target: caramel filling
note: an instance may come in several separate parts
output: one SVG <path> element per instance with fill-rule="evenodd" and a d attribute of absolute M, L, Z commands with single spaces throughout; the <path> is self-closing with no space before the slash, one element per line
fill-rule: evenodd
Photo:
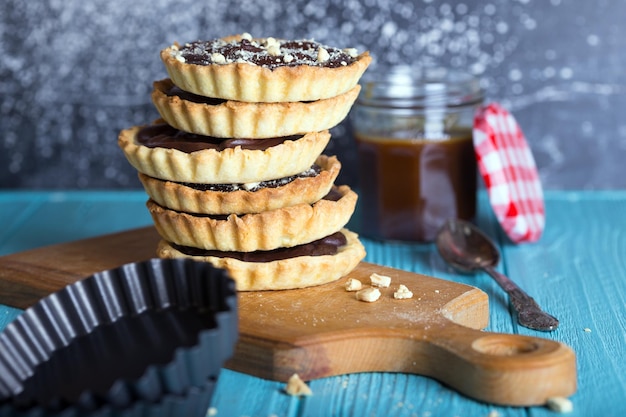
<path fill-rule="evenodd" d="M 245 262 L 250 262 L 254 263 L 263 262 L 269 262 L 305 256 L 314 256 L 335 255 L 341 247 L 347 245 L 347 240 L 344 234 L 339 231 L 333 234 L 309 243 L 288 248 L 282 248 L 266 251 L 242 252 L 208 250 L 178 245 L 170 242 L 171 246 L 180 252 L 189 256 L 208 257 L 233 258 Z"/>
<path fill-rule="evenodd" d="M 296 140 L 302 137 L 302 135 L 262 139 L 254 139 L 240 138 L 226 139 L 200 135 L 181 131 L 165 123 L 161 123 L 144 127 L 137 132 L 136 138 L 136 142 L 141 145 L 151 148 L 172 148 L 187 153 L 203 150 L 212 149 L 219 151 L 229 148 L 241 147 L 246 150 L 265 150 L 271 147 L 279 145 L 288 140 Z"/>

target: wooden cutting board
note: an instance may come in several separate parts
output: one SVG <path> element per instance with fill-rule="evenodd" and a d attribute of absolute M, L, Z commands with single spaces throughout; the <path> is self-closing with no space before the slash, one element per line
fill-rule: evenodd
<path fill-rule="evenodd" d="M 468 396 L 490 403 L 519 406 L 544 404 L 549 397 L 572 395 L 576 389 L 576 365 L 574 351 L 561 343 L 541 338 L 483 332 L 488 323 L 488 298 L 484 292 L 466 285 L 363 262 L 347 277 L 325 285 L 300 290 L 245 292 L 239 293 L 240 336 L 234 357 L 227 364 L 228 368 L 263 378 L 284 381 L 296 372 L 304 380 L 349 373 L 375 371 L 415 373 L 432 377 Z M 74 242 L 60 244 L 0 257 L 0 303 L 25 309 L 52 292 L 93 273 L 153 257 L 159 237 L 153 226 Z M 347 278 L 357 278 L 367 285 L 373 272 L 392 277 L 392 286 L 382 290 L 382 297 L 374 303 L 358 302 L 354 294 L 344 289 Z M 405 285 L 415 294 L 411 300 L 394 300 L 393 291 L 400 283 Z"/>

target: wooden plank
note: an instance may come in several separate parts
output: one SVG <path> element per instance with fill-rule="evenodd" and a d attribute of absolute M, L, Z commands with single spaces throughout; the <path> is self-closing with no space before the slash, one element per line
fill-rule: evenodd
<path fill-rule="evenodd" d="M 568 343 L 578 354 L 579 394 L 572 397 L 577 415 L 586 416 L 596 415 L 613 416 L 626 415 L 626 368 L 624 364 L 626 336 L 626 193 L 571 193 L 548 193 L 546 230 L 540 241 L 531 245 L 503 245 L 503 252 L 508 274 L 561 320 L 560 329 L 545 336 Z M 531 415 L 536 416 L 549 415 L 542 410 L 533 409 Z M 519 333 L 532 334 L 521 326 Z"/>
<path fill-rule="evenodd" d="M 486 294 L 476 288 L 405 271 L 363 262 L 347 277 L 328 284 L 304 289 L 283 291 L 245 292 L 239 294 L 240 336 L 234 358 L 226 365 L 232 369 L 269 379 L 284 381 L 295 372 L 306 380 L 355 372 L 384 371 L 414 373 L 433 377 L 469 396 L 488 402 L 516 405 L 542 404 L 551 395 L 569 395 L 576 390 L 574 353 L 564 345 L 544 339 L 480 332 L 488 323 L 488 300 Z M 0 258 L 0 302 L 23 308 L 67 284 L 96 272 L 151 257 L 159 237 L 152 226 L 130 231 L 36 249 Z M 381 289 L 382 298 L 374 303 L 362 303 L 343 287 L 347 278 L 356 278 L 367 284 L 373 272 L 391 277 L 395 285 L 404 284 L 415 292 L 414 299 L 394 300 L 392 287 Z"/>

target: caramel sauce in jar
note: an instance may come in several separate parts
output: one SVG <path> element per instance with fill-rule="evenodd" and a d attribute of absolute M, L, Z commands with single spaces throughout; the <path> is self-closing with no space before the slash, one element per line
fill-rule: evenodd
<path fill-rule="evenodd" d="M 411 72 L 405 78 L 384 78 L 365 85 L 364 92 L 355 105 L 351 119 L 359 162 L 359 210 L 361 223 L 359 232 L 364 236 L 377 239 L 422 242 L 433 241 L 439 229 L 448 218 L 473 220 L 476 214 L 477 166 L 472 139 L 473 116 L 483 97 L 477 84 L 457 86 L 448 78 L 424 78 Z M 468 76 L 463 82 L 476 80 Z M 390 71 L 389 77 L 396 73 Z"/>

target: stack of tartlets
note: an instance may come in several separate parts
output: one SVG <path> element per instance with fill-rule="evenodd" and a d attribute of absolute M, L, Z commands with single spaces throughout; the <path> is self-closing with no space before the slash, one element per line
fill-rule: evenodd
<path fill-rule="evenodd" d="M 300 288 L 331 282 L 349 273 L 366 255 L 356 234 L 344 228 L 355 210 L 357 195 L 347 186 L 333 184 L 342 166 L 337 158 L 322 154 L 331 137 L 329 130 L 346 117 L 360 90 L 358 81 L 372 59 L 367 52 L 359 54 L 353 49 L 337 49 L 307 40 L 297 41 L 257 38 L 244 35 L 171 46 L 160 52 L 170 78 L 155 82 L 152 99 L 162 118 L 150 125 L 122 130 L 118 142 L 130 163 L 139 171 L 139 177 L 150 198 L 147 205 L 162 240 L 157 249 L 158 256 L 164 258 L 188 257 L 209 262 L 230 272 L 240 291 Z"/>

